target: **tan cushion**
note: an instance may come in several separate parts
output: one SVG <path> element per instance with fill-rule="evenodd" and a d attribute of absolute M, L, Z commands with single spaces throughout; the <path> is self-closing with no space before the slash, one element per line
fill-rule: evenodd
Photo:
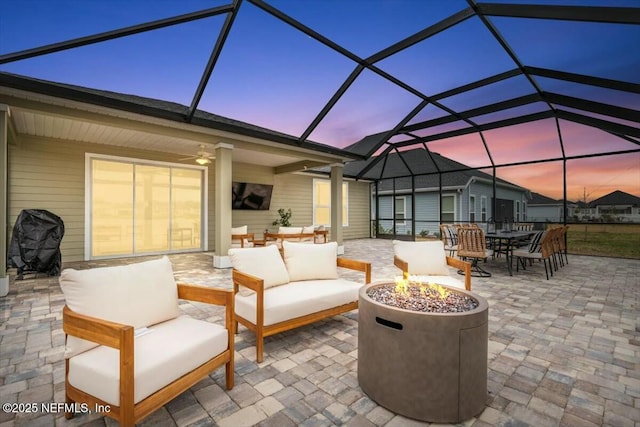
<path fill-rule="evenodd" d="M 304 243 L 285 242 L 283 242 L 284 259 L 289 276 L 289 281 L 295 281 L 319 279 L 334 279 L 338 277 L 337 264 L 337 242 L 332 242 L 324 244 L 315 244 L 311 245 Z"/>
<path fill-rule="evenodd" d="M 228 334 L 225 328 L 216 324 L 187 317 L 180 317 L 149 327 L 150 333 L 134 338 L 134 402 L 137 403 L 161 388 L 167 385 L 221 353 L 228 348 Z M 73 386 L 115 406 L 119 406 L 119 351 L 105 346 L 100 346 L 69 359 L 69 382 Z"/>
<path fill-rule="evenodd" d="M 272 288 L 264 294 L 264 325 L 272 325 L 284 321 L 338 306 L 359 300 L 359 289 L 365 284 L 355 282 L 340 278 L 331 280 L 317 280 L 292 282 L 288 284 Z M 235 313 L 255 324 L 256 320 L 256 294 L 245 297 L 237 294 L 235 298 Z"/>
<path fill-rule="evenodd" d="M 449 272 L 446 261 L 446 254 L 443 242 L 434 240 L 435 241 L 414 242 L 393 240 L 394 255 L 408 263 L 408 270 L 410 274 L 421 275 L 448 275 Z"/>
<path fill-rule="evenodd" d="M 232 249 L 228 252 L 233 268 L 247 274 L 263 279 L 265 289 L 284 284 L 289 283 L 289 276 L 284 262 L 277 247 L 272 245 L 264 247 Z M 241 286 L 239 293 L 246 296 L 255 292 Z"/>
<path fill-rule="evenodd" d="M 165 256 L 159 259 L 121 266 L 97 268 L 84 270 L 64 269 L 58 279 L 68 307 L 77 313 L 132 326 L 136 328 L 151 325 L 175 318 L 179 315 L 177 288 L 170 260 Z M 69 357 L 96 346 L 97 344 L 71 336 L 67 336 L 66 356 Z"/>

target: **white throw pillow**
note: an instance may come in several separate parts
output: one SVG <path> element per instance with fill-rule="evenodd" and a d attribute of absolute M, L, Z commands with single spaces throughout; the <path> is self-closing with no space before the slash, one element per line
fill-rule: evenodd
<path fill-rule="evenodd" d="M 165 256 L 159 259 L 121 266 L 96 268 L 84 270 L 66 269 L 60 274 L 59 282 L 65 297 L 66 305 L 74 312 L 114 322 L 130 325 L 136 328 L 148 326 L 175 318 L 179 315 L 177 286 L 174 277 L 170 260 Z M 68 358 L 99 345 L 76 337 L 68 336 L 66 352 Z"/>
<path fill-rule="evenodd" d="M 264 289 L 288 283 L 290 279 L 287 269 L 278 249 L 275 245 L 270 245 L 263 247 L 234 249 L 230 249 L 228 252 L 233 268 L 241 272 L 263 279 L 264 283 Z M 245 287 L 240 287 L 239 293 L 244 296 L 250 295 L 255 292 Z"/>
<path fill-rule="evenodd" d="M 297 281 L 319 279 L 334 279 L 338 278 L 337 263 L 337 242 L 332 242 L 324 244 L 312 244 L 288 242 L 283 242 L 284 258 L 290 281 Z"/>
<path fill-rule="evenodd" d="M 300 234 L 302 231 L 302 227 L 279 227 L 278 234 Z"/>
<path fill-rule="evenodd" d="M 231 230 L 231 234 L 234 235 L 242 235 L 247 234 L 248 227 L 246 224 L 245 226 L 237 227 L 232 227 Z"/>
<path fill-rule="evenodd" d="M 394 255 L 408 263 L 408 269 L 410 274 L 415 275 L 448 275 L 449 271 L 447 267 L 446 259 L 446 255 L 443 242 L 439 240 L 420 242 L 401 241 L 393 240 Z"/>

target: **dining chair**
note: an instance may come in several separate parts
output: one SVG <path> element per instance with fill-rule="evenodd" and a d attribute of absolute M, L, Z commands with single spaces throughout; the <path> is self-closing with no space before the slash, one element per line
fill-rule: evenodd
<path fill-rule="evenodd" d="M 486 262 L 487 258 L 492 256 L 494 252 L 493 250 L 487 248 L 485 234 L 481 228 L 460 228 L 458 231 L 458 247 L 457 249 L 458 257 L 464 260 L 471 260 L 472 277 L 490 277 L 491 273 L 481 268 L 479 264 L 480 259 Z"/>

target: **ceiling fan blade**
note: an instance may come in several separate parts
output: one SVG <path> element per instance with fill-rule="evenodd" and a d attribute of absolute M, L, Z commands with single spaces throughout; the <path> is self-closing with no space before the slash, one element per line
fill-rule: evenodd
<path fill-rule="evenodd" d="M 177 159 L 179 161 L 189 160 L 194 159 L 199 157 L 201 156 L 190 156 L 188 157 Z"/>

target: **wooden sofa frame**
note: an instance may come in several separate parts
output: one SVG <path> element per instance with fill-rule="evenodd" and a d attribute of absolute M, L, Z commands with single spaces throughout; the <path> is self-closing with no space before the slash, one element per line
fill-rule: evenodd
<path fill-rule="evenodd" d="M 460 271 L 464 272 L 464 284 L 467 291 L 471 291 L 471 263 L 461 260 L 457 258 L 446 256 L 446 261 L 449 266 L 456 268 Z M 403 271 L 403 279 L 408 279 L 409 274 L 408 271 L 408 263 L 397 256 L 394 256 L 394 265 Z"/>
<path fill-rule="evenodd" d="M 278 333 L 316 322 L 316 321 L 354 310 L 358 308 L 358 301 L 353 302 L 284 321 L 271 325 L 264 325 L 264 283 L 263 279 L 247 274 L 233 268 L 232 274 L 234 287 L 234 294 L 238 293 L 240 286 L 244 286 L 256 292 L 256 324 L 234 313 L 234 329 L 237 333 L 238 323 L 240 323 L 256 334 L 256 359 L 258 363 L 263 362 L 264 338 Z M 337 258 L 337 266 L 339 267 L 365 272 L 365 284 L 371 283 L 371 264 L 367 262 L 342 258 Z"/>
<path fill-rule="evenodd" d="M 221 366 L 225 364 L 226 384 L 227 389 L 232 389 L 234 384 L 234 338 L 233 327 L 234 299 L 232 291 L 194 285 L 178 284 L 178 298 L 188 300 L 226 306 L 225 326 L 229 334 L 228 341 L 230 348 L 134 405 L 134 327 L 76 313 L 66 306 L 63 309 L 63 327 L 64 333 L 117 349 L 120 353 L 120 406 L 116 407 L 74 387 L 68 382 L 69 358 L 65 362 L 65 390 L 67 407 L 76 402 L 88 404 L 91 409 L 104 408 L 102 414 L 118 421 L 121 426 L 132 426 L 194 385 Z M 69 419 L 73 418 L 73 412 L 65 412 L 65 418 Z"/>
<path fill-rule="evenodd" d="M 231 235 L 232 243 L 234 242 L 232 241 L 239 240 L 240 242 L 240 247 L 244 249 L 245 241 L 246 240 L 250 243 L 254 243 L 254 233 L 248 233 L 246 234 L 233 234 Z"/>

